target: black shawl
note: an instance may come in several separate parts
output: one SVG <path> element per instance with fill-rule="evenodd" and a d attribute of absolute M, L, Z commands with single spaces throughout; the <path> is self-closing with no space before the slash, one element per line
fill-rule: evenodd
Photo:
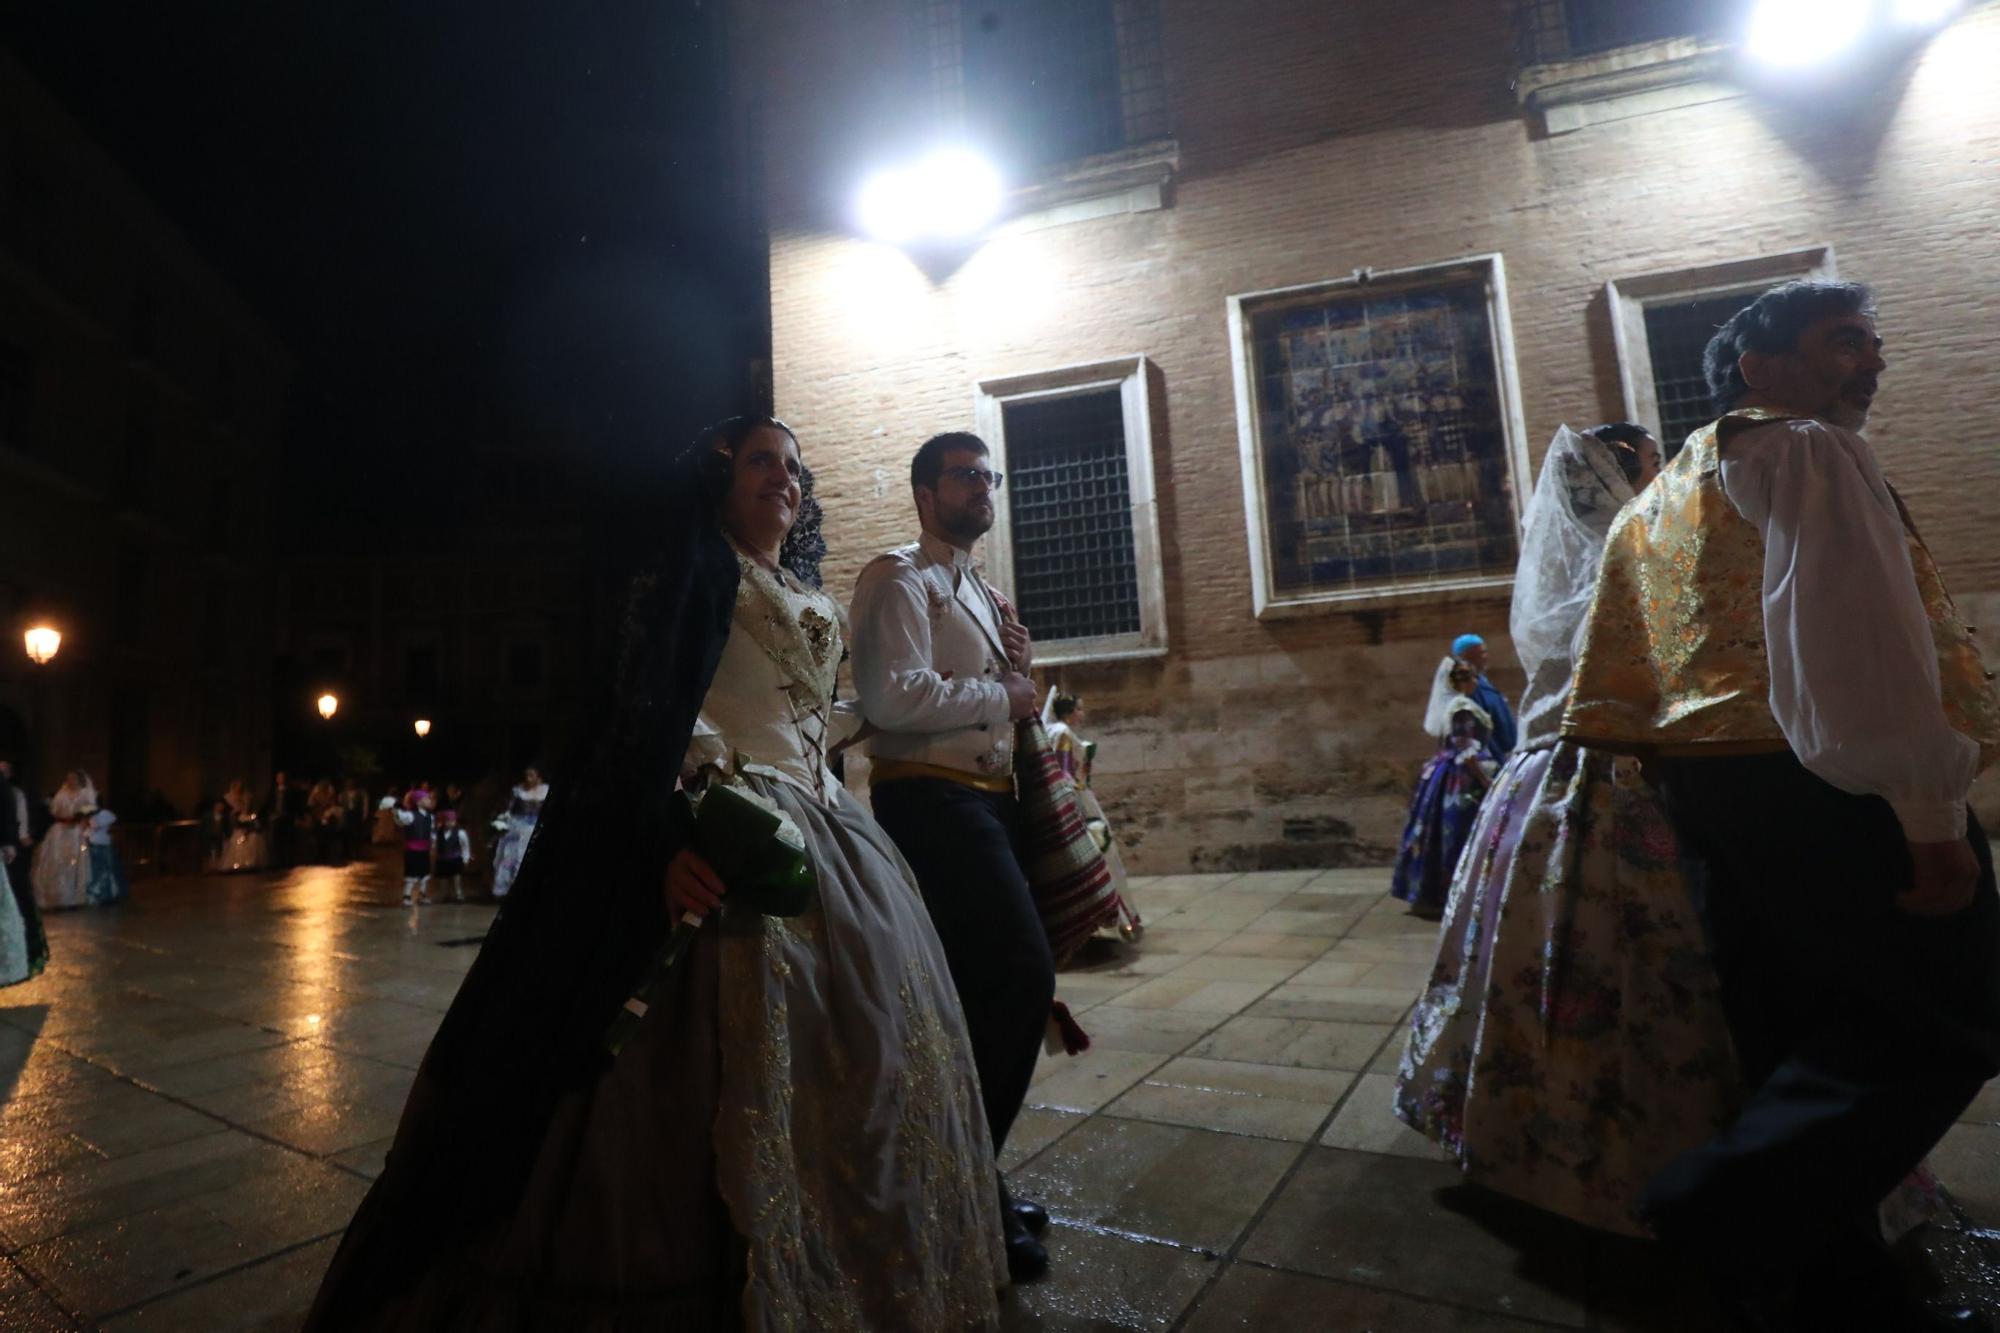
<path fill-rule="evenodd" d="M 685 837 L 672 812 L 676 778 L 730 629 L 739 576 L 736 558 L 702 489 L 699 448 L 681 456 L 658 526 L 658 553 L 629 589 L 609 691 L 593 732 L 555 782 L 516 882 L 425 1057 L 383 1173 L 359 1209 L 328 1272 L 308 1328 L 349 1329 L 413 1286 L 444 1245 L 473 1234 L 515 1205 L 560 1098 L 604 1073 L 599 1040 L 667 928 L 664 871 Z"/>

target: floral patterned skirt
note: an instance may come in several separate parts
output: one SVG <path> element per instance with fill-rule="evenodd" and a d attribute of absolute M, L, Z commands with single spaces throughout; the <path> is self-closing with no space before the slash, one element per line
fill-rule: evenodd
<path fill-rule="evenodd" d="M 1635 1215 L 1639 1192 L 1673 1156 L 1706 1140 L 1730 1119 L 1740 1099 L 1739 1077 L 1713 968 L 1680 862 L 1680 845 L 1634 760 L 1562 744 L 1513 756 L 1493 783 L 1453 877 L 1433 975 L 1416 1008 L 1395 1094 L 1395 1114 L 1456 1154 L 1469 1179 L 1589 1225 L 1629 1234 L 1646 1234 Z"/>

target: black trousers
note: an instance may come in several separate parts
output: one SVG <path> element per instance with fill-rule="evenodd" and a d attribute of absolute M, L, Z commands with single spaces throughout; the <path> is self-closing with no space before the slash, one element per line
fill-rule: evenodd
<path fill-rule="evenodd" d="M 909 862 L 942 945 L 966 1021 L 995 1152 L 999 1152 L 1024 1101 L 1038 1058 L 1055 990 L 1053 958 L 1016 851 L 1017 803 L 1012 796 L 978 791 L 947 780 L 899 779 L 872 786 L 874 815 Z"/>
<path fill-rule="evenodd" d="M 1884 800 L 1841 792 L 1785 755 L 1656 761 L 1648 765 L 1684 840 L 1704 864 L 1693 876 L 1749 1093 L 1741 1115 L 1710 1142 L 1681 1155 L 1649 1186 L 1644 1207 L 1662 1235 L 1725 1266 L 1741 1264 L 1749 1281 L 1803 1282 L 1813 1290 L 1891 1281 L 1874 1218 L 1881 1201 L 1940 1139 L 1986 1081 L 2000 1072 L 2000 910 L 1989 843 L 1974 819 L 1967 834 L 1981 871 L 1973 904 L 1951 918 L 1920 918 L 1898 910 L 1892 898 L 1911 884 L 1912 870 L 1901 826 Z"/>

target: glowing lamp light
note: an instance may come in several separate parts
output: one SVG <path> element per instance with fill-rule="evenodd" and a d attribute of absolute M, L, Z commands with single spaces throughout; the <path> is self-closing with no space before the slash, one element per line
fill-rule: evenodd
<path fill-rule="evenodd" d="M 29 658 L 38 665 L 45 665 L 57 655 L 62 641 L 62 633 L 51 627 L 43 625 L 28 629 L 24 635 L 25 650 Z"/>
<path fill-rule="evenodd" d="M 1950 19 L 1959 7 L 1959 0 L 1895 0 L 1892 9 L 1893 19 L 1897 24 L 1914 27 L 1939 26 Z"/>
<path fill-rule="evenodd" d="M 432 725 L 430 719 L 420 719 L 414 721 L 414 731 L 419 738 L 426 737 L 431 733 Z"/>
<path fill-rule="evenodd" d="M 1873 0 L 1760 0 L 1751 20 L 1745 47 L 1753 57 L 1771 66 L 1797 68 L 1825 62 L 1854 47 L 1866 33 L 1875 8 Z"/>
<path fill-rule="evenodd" d="M 321 717 L 328 720 L 332 719 L 338 710 L 339 700 L 335 695 L 328 693 L 320 696 L 317 701 L 317 709 Z"/>
<path fill-rule="evenodd" d="M 878 172 L 865 183 L 859 195 L 858 219 L 867 235 L 894 244 L 955 239 L 972 235 L 992 221 L 1000 210 L 1003 191 L 1000 175 L 991 163 L 967 149 L 942 150 L 910 165 Z"/>

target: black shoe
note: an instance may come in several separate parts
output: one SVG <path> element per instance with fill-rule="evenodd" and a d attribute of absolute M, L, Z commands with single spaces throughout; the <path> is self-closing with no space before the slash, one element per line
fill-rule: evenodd
<path fill-rule="evenodd" d="M 1013 1282 L 1028 1282 L 1045 1274 L 1049 1266 L 1049 1256 L 1041 1242 L 1028 1232 L 1023 1221 L 1012 1207 L 1003 1210 L 1003 1223 L 1008 1271 Z"/>
<path fill-rule="evenodd" d="M 1032 1201 L 1017 1199 L 1011 1199 L 1007 1206 L 1033 1236 L 1039 1236 L 1044 1233 L 1048 1224 L 1048 1215 L 1042 1206 Z"/>

